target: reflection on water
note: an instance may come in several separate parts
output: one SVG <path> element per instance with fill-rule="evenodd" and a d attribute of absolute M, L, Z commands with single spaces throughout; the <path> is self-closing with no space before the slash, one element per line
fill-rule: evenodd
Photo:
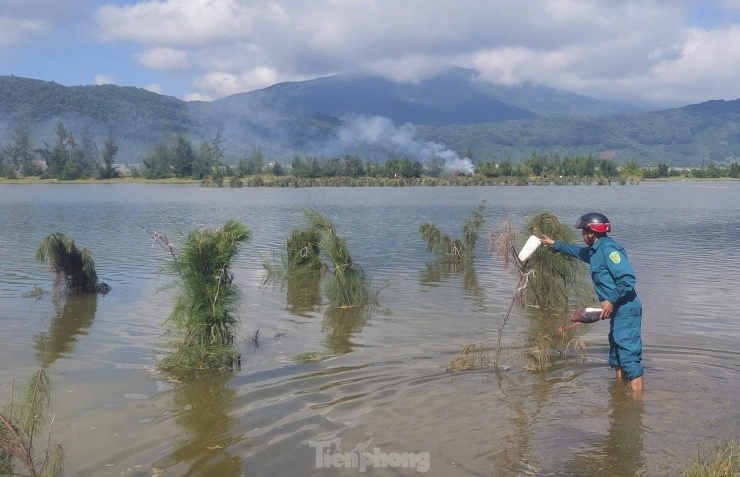
<path fill-rule="evenodd" d="M 661 464 L 686 465 L 698 443 L 735 437 L 740 429 L 740 355 L 737 350 L 740 327 L 733 301 L 740 276 L 740 263 L 729 255 L 735 232 L 727 224 L 740 223 L 740 183 L 727 183 L 723 189 L 702 189 L 680 184 L 643 184 L 633 187 L 591 187 L 327 189 L 211 189 L 174 185 L 88 185 L 0 186 L 3 271 L 0 282 L 0 394 L 39 362 L 50 367 L 55 385 L 53 400 L 58 422 L 72 430 L 58 434 L 68 451 L 67 474 L 76 476 L 127 475 L 178 475 L 358 475 L 357 469 L 317 468 L 310 442 L 340 438 L 345 452 L 369 440 L 383 452 L 430 452 L 430 475 L 450 476 L 573 475 L 662 475 Z M 487 370 L 448 375 L 443 366 L 467 343 L 495 340 L 516 284 L 480 243 L 477 258 L 468 263 L 432 262 L 418 234 L 418 225 L 428 221 L 448 229 L 481 200 L 488 198 L 487 223 L 520 222 L 546 208 L 568 223 L 583 212 L 582 204 L 605 212 L 616 225 L 614 236 L 630 253 L 645 311 L 644 325 L 646 386 L 642 404 L 630 401 L 630 392 L 616 384 L 608 362 L 607 324 L 582 325 L 566 336 L 583 338 L 589 348 L 584 358 L 565 357 L 553 349 L 547 370 L 532 372 L 522 350 L 542 334 L 552 333 L 567 320 L 565 316 L 542 317 L 534 308 L 513 312 L 501 343 L 512 355 L 500 375 Z M 168 232 L 216 226 L 231 218 L 249 225 L 255 235 L 235 266 L 235 279 L 244 293 L 244 328 L 286 330 L 284 339 L 245 353 L 245 367 L 231 375 L 198 376 L 173 385 L 151 380 L 159 354 L 166 352 L 161 324 L 171 311 L 171 290 L 161 289 L 169 280 L 156 272 L 166 258 L 142 241 L 140 224 L 155 224 Z M 284 252 L 284 240 L 309 206 L 330 217 L 337 227 L 348 231 L 357 264 L 386 284 L 380 302 L 387 311 L 371 317 L 357 309 L 324 309 L 319 279 L 298 279 L 281 283 L 279 295 L 259 288 L 265 270 L 257 259 Z M 20 298 L 33 284 L 48 284 L 48 269 L 31 266 L 36 244 L 52 230 L 96 238 L 96 267 L 114 288 L 103 300 L 94 296 L 72 297 L 49 316 L 49 303 Z M 319 362 L 299 363 L 286 358 L 324 346 L 335 356 Z M 655 242 L 655 227 L 668 228 L 681 238 L 680 248 Z M 368 475 L 410 475 L 410 469 L 373 469 Z"/>
<path fill-rule="evenodd" d="M 644 404 L 642 400 L 635 400 L 628 394 L 624 385 L 615 381 L 611 386 L 609 390 L 611 398 L 609 405 L 608 417 L 609 423 L 605 437 L 595 435 L 589 438 L 587 450 L 575 452 L 572 458 L 565 465 L 565 475 L 576 475 L 585 477 L 610 475 L 617 476 L 630 476 L 641 475 L 644 470 L 644 460 L 642 456 L 644 432 L 643 420 Z"/>
<path fill-rule="evenodd" d="M 48 332 L 38 334 L 34 336 L 36 355 L 41 365 L 45 367 L 49 366 L 62 356 L 71 354 L 74 350 L 75 344 L 79 335 L 87 332 L 94 321 L 98 302 L 98 295 L 94 293 L 88 294 L 75 294 L 71 295 L 61 294 L 54 294 L 53 303 L 57 315 L 51 320 Z"/>
<path fill-rule="evenodd" d="M 524 469 L 530 472 L 541 467 L 538 462 L 539 451 L 537 445 L 540 418 L 551 403 L 552 386 L 547 379 L 547 368 L 563 367 L 563 359 L 551 363 L 551 350 L 544 350 L 548 355 L 548 359 L 544 361 L 540 360 L 528 365 L 516 364 L 515 366 L 532 367 L 532 375 L 525 377 L 507 374 L 505 370 L 494 371 L 492 376 L 498 390 L 501 394 L 501 400 L 509 409 L 509 424 L 507 433 L 494 453 L 498 461 L 494 475 L 517 475 Z M 510 364 L 527 359 L 532 360 L 532 356 L 524 351 L 544 336 L 553 336 L 553 344 L 557 347 L 556 338 L 552 334 L 551 318 L 549 314 L 542 315 L 539 310 L 525 309 L 522 313 L 526 319 L 527 328 L 521 354 L 516 357 L 516 346 Z M 543 369 L 536 366 L 545 366 Z"/>
<path fill-rule="evenodd" d="M 298 316 L 311 317 L 317 310 L 321 303 L 321 275 L 320 271 L 313 271 L 296 276 L 286 278 L 285 285 L 287 289 L 286 294 L 287 308 L 290 313 Z"/>
<path fill-rule="evenodd" d="M 491 475 L 503 477 L 513 475 L 539 475 L 593 477 L 602 476 L 629 477 L 643 474 L 646 467 L 643 451 L 645 428 L 643 424 L 644 401 L 633 399 L 624 384 L 614 381 L 608 384 L 608 397 L 605 401 L 602 394 L 592 395 L 592 389 L 574 385 L 572 378 L 555 378 L 568 368 L 559 362 L 551 368 L 550 373 L 539 372 L 528 375 L 514 375 L 506 373 L 494 373 L 492 377 L 495 391 L 489 405 L 496 413 L 487 432 L 495 434 L 489 454 L 492 470 Z"/>
<path fill-rule="evenodd" d="M 241 461 L 239 457 L 231 454 L 228 447 L 241 440 L 233 434 L 238 421 L 228 414 L 236 391 L 226 385 L 234 375 L 218 372 L 199 372 L 184 378 L 175 386 L 172 409 L 174 409 L 176 425 L 181 432 L 175 440 L 173 452 L 153 463 L 156 472 L 178 466 L 177 470 L 171 469 L 176 475 L 233 477 L 241 474 Z"/>
<path fill-rule="evenodd" d="M 341 308 L 332 308 L 327 309 L 324 315 L 321 328 L 326 335 L 324 343 L 334 354 L 343 354 L 351 352 L 356 343 L 352 341 L 354 335 L 361 331 L 366 322 L 368 312 L 359 307 Z"/>
<path fill-rule="evenodd" d="M 502 395 L 501 400 L 506 404 L 510 411 L 499 418 L 507 417 L 510 424 L 507 433 L 498 440 L 492 452 L 496 470 L 493 475 L 517 475 L 523 463 L 536 463 L 536 454 L 533 448 L 535 446 L 536 418 L 541 411 L 542 391 L 542 386 L 534 386 L 533 390 L 541 392 L 535 394 L 534 404 L 531 398 L 525 399 L 510 390 L 509 376 L 501 373 L 495 373 L 494 378 L 498 390 Z"/>
<path fill-rule="evenodd" d="M 473 297 L 476 304 L 479 309 L 483 309 L 483 305 L 485 300 L 485 293 L 483 288 L 479 285 L 477 276 L 473 261 L 465 260 L 453 260 L 441 259 L 434 262 L 426 263 L 426 267 L 420 272 L 420 283 L 422 286 L 435 287 L 445 281 L 462 277 L 462 289 Z"/>
<path fill-rule="evenodd" d="M 338 355 L 351 352 L 355 344 L 352 340 L 354 335 L 360 332 L 365 324 L 370 313 L 366 308 L 358 307 L 328 307 L 325 312 L 321 324 L 321 330 L 325 335 L 324 344 L 332 353 Z M 286 289 L 287 310 L 292 314 L 299 316 L 310 317 L 320 308 L 322 299 L 321 290 L 321 281 L 322 275 L 320 271 L 314 271 L 291 277 L 286 277 L 283 283 Z"/>

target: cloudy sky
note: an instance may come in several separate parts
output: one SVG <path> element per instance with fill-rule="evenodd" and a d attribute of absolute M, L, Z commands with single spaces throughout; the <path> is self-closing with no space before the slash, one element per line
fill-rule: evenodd
<path fill-rule="evenodd" d="M 399 81 L 415 82 L 452 65 L 478 69 L 481 80 L 509 84 L 529 80 L 603 99 L 694 102 L 740 98 L 740 0 L 186 0 L 0 0 L 0 74 L 48 80 L 66 85 L 111 84 L 140 87 L 188 100 L 211 100 L 231 94 L 262 88 L 278 82 L 301 80 L 340 73 L 371 73 Z"/>

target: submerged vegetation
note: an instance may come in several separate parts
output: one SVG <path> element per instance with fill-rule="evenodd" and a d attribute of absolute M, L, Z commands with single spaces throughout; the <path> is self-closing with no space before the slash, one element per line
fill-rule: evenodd
<path fill-rule="evenodd" d="M 552 311 L 559 312 L 566 310 L 570 297 L 576 293 L 586 293 L 585 289 L 573 288 L 579 282 L 579 271 L 586 271 L 578 263 L 565 257 L 538 249 L 528 259 L 520 260 L 518 252 L 522 244 L 521 233 L 506 221 L 497 236 L 490 232 L 488 238 L 489 248 L 506 269 L 515 264 L 517 275 L 517 283 L 502 321 L 497 331 L 497 339 L 468 345 L 452 358 L 447 368 L 450 372 L 487 367 L 499 368 L 501 364 L 501 343 L 504 329 L 513 309 L 529 306 L 540 310 L 540 316 L 547 321 Z M 536 334 L 530 345 L 524 346 L 524 355 L 533 362 L 528 367 L 534 370 L 545 370 L 549 365 L 552 350 L 562 355 L 585 355 L 585 344 L 579 337 L 572 337 L 563 332 L 548 331 Z M 572 242 L 574 238 L 573 232 L 550 213 L 541 213 L 529 219 L 525 225 L 527 235 L 540 236 L 544 234 L 561 241 Z"/>
<path fill-rule="evenodd" d="M 37 285 L 34 285 L 32 290 L 27 292 L 22 293 L 21 296 L 24 298 L 33 298 L 37 300 L 41 299 L 47 292 L 47 291 Z"/>
<path fill-rule="evenodd" d="M 311 217 L 316 213 L 308 211 L 306 215 L 308 223 L 306 228 L 293 230 L 287 240 L 287 254 L 279 256 L 278 260 L 271 262 L 265 262 L 263 266 L 266 272 L 263 285 L 279 279 L 285 279 L 294 281 L 306 278 L 306 282 L 319 282 L 327 268 L 321 257 L 321 230 L 313 223 Z"/>
<path fill-rule="evenodd" d="M 46 423 L 46 412 L 50 404 L 50 382 L 44 370 L 39 368 L 32 376 L 28 384 L 18 397 L 11 395 L 11 399 L 0 415 L 0 475 L 6 475 L 36 477 L 57 477 L 62 475 L 64 454 L 60 445 L 53 445 L 47 440 L 42 440 L 44 427 Z M 39 451 L 39 442 L 46 447 Z"/>
<path fill-rule="evenodd" d="M 233 279 L 231 268 L 240 246 L 250 240 L 251 232 L 241 223 L 231 220 L 216 230 L 196 230 L 189 233 L 181 252 L 175 250 L 165 236 L 156 235 L 156 239 L 172 253 L 173 259 L 166 268 L 177 277 L 178 292 L 173 312 L 164 325 L 183 336 L 172 343 L 174 351 L 162 360 L 161 365 L 164 369 L 177 370 L 217 369 L 224 370 L 239 368 L 240 354 L 234 342 L 238 321 L 236 315 L 241 294 Z"/>
<path fill-rule="evenodd" d="M 229 370 L 239 366 L 240 356 L 234 340 L 238 323 L 237 312 L 240 295 L 231 270 L 240 246 L 250 240 L 251 232 L 239 222 L 230 221 L 215 231 L 199 230 L 187 234 L 184 246 L 178 251 L 162 236 L 155 236 L 173 256 L 168 268 L 178 277 L 178 293 L 174 311 L 166 323 L 182 337 L 174 343 L 174 352 L 162 361 L 162 368 L 175 370 L 208 369 Z M 322 283 L 330 305 L 321 322 L 321 331 L 326 334 L 325 344 L 333 353 L 307 352 L 291 358 L 297 363 L 315 363 L 354 350 L 353 336 L 367 324 L 363 308 L 376 297 L 364 272 L 353 260 L 344 237 L 338 235 L 331 221 L 314 211 L 307 211 L 307 228 L 293 231 L 287 239 L 284 266 L 288 284 L 289 306 L 293 299 L 303 309 L 320 305 Z M 519 260 L 516 252 L 522 241 L 520 232 L 506 223 L 500 236 L 488 240 L 506 268 L 515 264 L 518 282 L 498 338 L 468 345 L 450 360 L 447 370 L 453 372 L 498 367 L 503 327 L 514 306 L 529 305 L 542 311 L 566 310 L 580 276 L 574 262 L 541 249 L 525 262 Z M 60 447 L 46 445 L 46 450 L 34 450 L 45 441 L 38 438 L 43 428 L 44 408 L 49 404 L 48 381 L 43 371 L 36 373 L 22 398 L 12 400 L 0 416 L 0 475 L 61 476 L 63 453 Z M 428 268 L 421 281 L 437 282 L 449 276 L 464 276 L 464 289 L 478 289 L 472 257 L 482 223 L 485 203 L 481 203 L 463 225 L 462 239 L 452 239 L 429 224 L 430 247 L 444 258 Z M 52 325 L 46 338 L 37 340 L 38 358 L 47 366 L 69 351 L 81 329 L 89 327 L 95 314 L 95 295 L 87 295 L 78 307 L 72 302 Z M 530 333 L 529 343 L 522 346 L 520 356 L 530 360 L 529 370 L 546 371 L 554 361 L 563 364 L 563 357 L 584 355 L 585 344 L 581 338 L 538 331 Z M 714 455 L 702 453 L 685 473 L 687 477 L 738 475 L 740 449 L 734 440 Z M 525 222 L 525 234 L 546 235 L 571 243 L 575 235 L 552 214 L 542 213 Z M 192 400 L 184 399 L 176 405 L 210 412 L 213 388 L 229 408 L 228 376 L 220 384 L 197 393 L 201 406 L 192 405 Z M 48 243 L 42 252 L 69 290 L 85 289 L 69 279 L 61 260 L 50 258 L 59 256 Z M 231 446 L 228 432 L 220 432 L 214 442 L 210 433 L 196 443 L 208 442 L 210 450 Z M 198 424 L 193 429 L 212 429 L 195 420 L 210 413 L 188 412 L 177 414 Z M 249 341 L 258 349 L 265 338 L 259 327 Z M 229 422 L 225 412 L 217 415 L 219 423 Z M 238 459 L 233 459 L 233 467 L 241 465 Z M 183 454 L 193 450 L 183 445 Z"/>
<path fill-rule="evenodd" d="M 294 230 L 287 240 L 287 255 L 281 256 L 277 263 L 265 263 L 266 276 L 263 283 L 269 283 L 278 279 L 286 280 L 295 295 L 296 287 L 307 286 L 312 290 L 311 283 L 317 283 L 323 280 L 323 292 L 327 299 L 330 307 L 355 307 L 362 308 L 377 304 L 378 290 L 372 287 L 371 279 L 365 273 L 362 267 L 354 262 L 346 244 L 346 238 L 337 234 L 331 221 L 314 210 L 305 211 L 307 228 Z M 314 297 L 316 293 L 309 293 L 310 297 Z"/>
<path fill-rule="evenodd" d="M 310 225 L 305 229 L 300 230 L 295 229 L 287 240 L 287 267 L 288 273 L 292 278 L 306 273 L 311 273 L 320 271 L 326 268 L 320 257 L 321 250 L 320 245 L 321 235 L 319 229 Z"/>
<path fill-rule="evenodd" d="M 740 441 L 732 440 L 725 443 L 713 452 L 708 449 L 700 449 L 696 459 L 684 472 L 683 477 L 735 477 L 740 476 Z"/>
<path fill-rule="evenodd" d="M 62 233 L 57 232 L 49 235 L 42 241 L 37 250 L 35 257 L 38 263 L 49 263 L 51 269 L 55 275 L 55 285 L 59 286 L 64 292 L 72 294 L 77 293 L 90 293 L 98 290 L 98 279 L 92 255 L 87 248 L 78 249 L 73 240 Z"/>
<path fill-rule="evenodd" d="M 458 353 L 451 358 L 446 368 L 446 372 L 455 373 L 480 369 L 484 369 L 490 366 L 492 356 L 495 351 L 495 342 L 490 340 L 478 343 L 472 343 L 467 345 Z"/>
<path fill-rule="evenodd" d="M 578 357 L 582 357 L 586 355 L 586 345 L 582 338 L 578 337 L 571 337 L 564 333 L 540 332 L 531 343 L 531 345 L 524 350 L 525 356 L 530 359 L 531 363 L 527 368 L 534 371 L 544 371 L 549 368 L 553 354 L 565 356 L 572 355 Z"/>
<path fill-rule="evenodd" d="M 587 276 L 586 267 L 583 263 L 559 253 L 551 253 L 539 248 L 526 263 L 528 270 L 534 270 L 529 285 L 524 291 L 523 301 L 528 305 L 533 305 L 543 310 L 564 310 L 572 300 L 585 301 L 596 299 L 590 284 L 582 277 Z M 566 243 L 575 243 L 576 237 L 572 229 L 559 221 L 557 217 L 545 211 L 529 219 L 524 226 L 527 235 L 534 235 L 538 237 L 545 235 L 558 241 Z"/>
<path fill-rule="evenodd" d="M 291 362 L 292 361 L 299 363 L 313 363 L 322 361 L 332 356 L 327 354 L 316 352 L 306 352 L 297 355 L 291 358 Z"/>
<path fill-rule="evenodd" d="M 514 263 L 519 273 L 517 287 L 510 300 L 509 306 L 501 324 L 498 329 L 495 350 L 495 357 L 493 363 L 494 367 L 498 367 L 500 363 L 501 343 L 504 328 L 513 310 L 517 306 L 522 307 L 524 303 L 523 299 L 524 291 L 528 286 L 530 277 L 534 272 L 527 267 L 527 263 L 519 260 L 517 252 L 517 244 L 519 241 L 519 234 L 517 230 L 512 227 L 510 223 L 506 222 L 503 226 L 501 232 L 497 237 L 490 233 L 488 239 L 489 247 L 495 255 L 501 260 L 505 269 L 507 269 L 511 263 Z"/>
<path fill-rule="evenodd" d="M 536 307 L 543 313 L 555 310 L 566 310 L 571 290 L 578 277 L 578 270 L 585 271 L 579 263 L 559 254 L 549 253 L 540 248 L 524 261 L 520 260 L 517 251 L 521 246 L 520 234 L 509 223 L 505 223 L 499 236 L 489 235 L 489 247 L 507 269 L 511 263 L 515 264 L 518 272 L 518 283 L 510 302 L 509 308 L 498 331 L 495 360 L 493 365 L 499 366 L 500 345 L 504 328 L 514 307 L 527 305 Z M 561 223 L 553 214 L 545 212 L 534 216 L 526 222 L 525 229 L 528 235 L 540 236 L 545 235 L 562 242 L 573 242 L 575 235 L 569 228 Z M 534 339 L 532 346 L 526 354 L 535 361 L 534 367 L 540 371 L 548 366 L 549 350 L 554 342 L 552 336 L 542 335 Z"/>
<path fill-rule="evenodd" d="M 419 231 L 422 238 L 427 244 L 427 251 L 449 260 L 470 260 L 474 258 L 475 247 L 478 237 L 479 231 L 485 220 L 484 213 L 486 205 L 484 199 L 476 209 L 465 221 L 463 225 L 461 238 L 453 238 L 446 234 L 433 224 L 427 222 L 420 226 Z"/>
<path fill-rule="evenodd" d="M 332 223 L 325 217 L 314 211 L 307 211 L 308 231 L 317 232 L 320 237 L 318 247 L 327 257 L 332 266 L 324 287 L 329 304 L 333 307 L 364 307 L 371 304 L 375 304 L 377 300 L 377 291 L 372 289 L 371 280 L 365 273 L 362 267 L 354 262 L 346 244 L 346 238 L 338 235 Z"/>
<path fill-rule="evenodd" d="M 337 355 L 351 352 L 355 345 L 352 341 L 353 336 L 362 329 L 366 322 L 368 315 L 362 308 L 354 307 L 347 308 L 330 308 L 326 310 L 322 320 L 321 329 L 326 335 L 324 342 L 327 348 Z"/>
<path fill-rule="evenodd" d="M 520 355 L 529 360 L 530 364 L 524 365 L 525 368 L 534 371 L 544 371 L 548 369 L 554 356 L 562 358 L 573 357 L 583 357 L 586 353 L 586 346 L 584 341 L 579 337 L 563 333 L 551 333 L 544 331 L 537 334 L 531 344 L 522 346 Z M 446 372 L 453 373 L 483 369 L 491 367 L 498 368 L 501 364 L 499 343 L 495 340 L 488 340 L 481 342 L 468 344 L 450 359 L 446 368 Z"/>
<path fill-rule="evenodd" d="M 354 348 L 350 338 L 364 326 L 372 308 L 378 304 L 379 290 L 372 285 L 371 279 L 353 259 L 348 249 L 345 237 L 338 235 L 331 221 L 314 210 L 305 210 L 306 228 L 293 230 L 287 240 L 286 252 L 273 261 L 264 264 L 265 272 L 264 285 L 278 281 L 287 286 L 286 299 L 290 313 L 302 316 L 310 316 L 320 308 L 324 296 L 328 305 L 324 313 L 321 329 L 326 335 L 325 344 L 332 354 L 305 353 L 292 359 L 300 363 L 320 361 L 334 355 L 348 353 Z"/>

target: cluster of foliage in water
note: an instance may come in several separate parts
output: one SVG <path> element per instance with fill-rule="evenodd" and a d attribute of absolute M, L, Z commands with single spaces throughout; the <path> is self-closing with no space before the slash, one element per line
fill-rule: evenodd
<path fill-rule="evenodd" d="M 337 307 L 364 307 L 372 301 L 374 296 L 370 286 L 370 280 L 361 266 L 355 263 L 346 245 L 346 238 L 337 234 L 332 223 L 325 217 L 311 210 L 307 215 L 309 229 L 318 231 L 320 238 L 318 246 L 326 255 L 332 266 L 331 271 L 325 285 L 325 290 L 330 306 Z"/>
<path fill-rule="evenodd" d="M 329 219 L 313 210 L 307 210 L 306 215 L 307 226 L 303 229 L 294 229 L 287 241 L 287 256 L 281 257 L 280 263 L 266 263 L 267 281 L 279 278 L 287 280 L 290 289 L 291 282 L 299 279 L 316 283 L 323 279 L 323 288 L 330 307 L 345 308 L 345 307 L 364 308 L 368 305 L 375 304 L 377 300 L 377 292 L 372 288 L 371 281 L 361 266 L 354 262 L 352 256 L 347 247 L 346 238 L 337 234 L 334 226 Z"/>
<path fill-rule="evenodd" d="M 484 222 L 485 201 L 482 201 L 473 213 L 465 221 L 462 228 L 462 234 L 460 238 L 454 238 L 449 236 L 432 223 L 425 223 L 421 225 L 419 231 L 423 240 L 427 242 L 427 251 L 435 254 L 447 260 L 472 260 L 474 257 L 475 247 L 478 237 L 480 228 Z"/>
<path fill-rule="evenodd" d="M 524 290 L 523 300 L 525 304 L 534 305 L 543 310 L 551 310 L 560 311 L 565 309 L 572 298 L 582 300 L 586 299 L 591 300 L 596 298 L 588 284 L 578 278 L 587 275 L 585 266 L 578 261 L 559 253 L 554 253 L 540 248 L 527 260 L 527 269 L 533 271 L 532 278 L 528 280 L 528 285 Z M 541 213 L 534 216 L 527 221 L 524 227 L 527 236 L 534 235 L 539 237 L 545 235 L 555 240 L 566 243 L 575 243 L 576 237 L 572 228 L 560 222 L 557 217 L 550 213 Z"/>
<path fill-rule="evenodd" d="M 56 284 L 69 293 L 90 293 L 98 290 L 98 279 L 92 255 L 89 250 L 85 248 L 79 249 L 71 238 L 62 233 L 57 232 L 49 235 L 42 241 L 36 252 L 36 261 L 42 263 L 48 262 L 55 275 Z"/>
<path fill-rule="evenodd" d="M 501 365 L 502 338 L 504 329 L 513 310 L 518 307 L 523 309 L 525 305 L 539 310 L 542 318 L 541 323 L 547 324 L 551 315 L 557 315 L 566 311 L 571 298 L 581 302 L 595 299 L 594 293 L 581 278 L 587 273 L 585 267 L 569 257 L 539 249 L 523 261 L 519 257 L 518 251 L 523 245 L 522 234 L 507 221 L 496 235 L 491 233 L 488 238 L 489 246 L 494 255 L 500 259 L 505 269 L 516 264 L 517 280 L 508 308 L 498 329 L 497 339 L 467 345 L 450 360 L 447 370 L 453 372 L 490 366 L 497 368 Z M 528 367 L 535 370 L 547 369 L 553 348 L 566 357 L 569 352 L 582 356 L 585 352 L 585 344 L 579 337 L 571 337 L 563 333 L 556 333 L 549 327 L 536 333 L 526 347 L 523 354 L 533 362 Z M 563 224 L 552 213 L 544 212 L 529 218 L 524 227 L 526 237 L 546 235 L 556 240 L 572 243 L 576 237 L 571 228 Z"/>
<path fill-rule="evenodd" d="M 174 351 L 162 360 L 162 368 L 176 370 L 211 369 L 232 369 L 239 367 L 240 355 L 234 341 L 235 333 L 239 323 L 236 315 L 241 295 L 239 288 L 234 284 L 231 268 L 240 246 L 250 240 L 251 232 L 241 223 L 231 220 L 217 230 L 196 230 L 189 233 L 182 250 L 174 254 L 173 260 L 168 264 L 168 268 L 177 278 L 178 293 L 173 311 L 165 324 L 178 333 L 177 339 L 172 343 Z"/>

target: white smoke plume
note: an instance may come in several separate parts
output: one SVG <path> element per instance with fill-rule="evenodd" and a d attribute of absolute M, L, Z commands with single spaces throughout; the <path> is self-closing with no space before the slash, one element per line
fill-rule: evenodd
<path fill-rule="evenodd" d="M 406 124 L 400 127 L 395 127 L 389 118 L 377 117 L 359 117 L 348 119 L 340 129 L 337 135 L 337 144 L 332 147 L 334 156 L 339 151 L 360 150 L 364 147 L 371 146 L 379 147 L 398 157 L 404 157 L 426 163 L 434 156 L 444 163 L 445 173 L 450 174 L 461 172 L 467 174 L 473 174 L 473 165 L 469 158 L 461 158 L 458 153 L 437 142 L 427 141 L 422 141 L 416 138 L 416 128 L 411 124 Z"/>
<path fill-rule="evenodd" d="M 468 157 L 451 160 L 445 163 L 444 169 L 446 174 L 462 173 L 467 175 L 471 175 L 474 173 L 474 169 L 472 161 Z"/>

